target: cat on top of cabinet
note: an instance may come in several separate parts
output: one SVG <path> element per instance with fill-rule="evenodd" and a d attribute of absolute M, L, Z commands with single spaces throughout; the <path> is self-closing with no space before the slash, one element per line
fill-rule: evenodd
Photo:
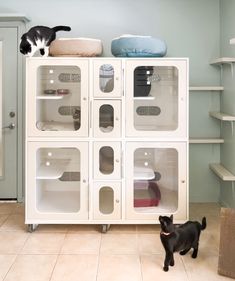
<path fill-rule="evenodd" d="M 31 57 L 32 56 L 39 50 L 41 55 L 45 57 L 48 56 L 49 52 L 49 47 L 52 41 L 55 40 L 57 31 L 69 31 L 72 29 L 68 26 L 56 26 L 52 28 L 50 28 L 46 26 L 33 26 L 28 32 L 23 34 L 21 38 L 20 47 L 20 52 L 23 54 Z"/>

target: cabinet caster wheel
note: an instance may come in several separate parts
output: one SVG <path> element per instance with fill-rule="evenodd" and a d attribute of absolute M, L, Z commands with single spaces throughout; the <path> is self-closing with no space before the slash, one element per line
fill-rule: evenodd
<path fill-rule="evenodd" d="M 38 225 L 32 224 L 28 224 L 28 232 L 32 233 L 33 232 L 34 232 L 37 226 Z"/>
<path fill-rule="evenodd" d="M 104 224 L 102 225 L 101 226 L 101 232 L 103 233 L 107 233 L 108 229 L 109 231 L 110 225 L 111 224 Z"/>

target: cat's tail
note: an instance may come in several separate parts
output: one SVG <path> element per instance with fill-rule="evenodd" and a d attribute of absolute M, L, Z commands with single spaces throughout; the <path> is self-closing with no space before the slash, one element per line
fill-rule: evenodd
<path fill-rule="evenodd" d="M 68 26 L 56 26 L 52 28 L 55 32 L 60 31 L 69 31 L 72 29 Z"/>
<path fill-rule="evenodd" d="M 202 219 L 201 230 L 204 230 L 206 227 L 207 226 L 206 217 L 203 217 Z"/>

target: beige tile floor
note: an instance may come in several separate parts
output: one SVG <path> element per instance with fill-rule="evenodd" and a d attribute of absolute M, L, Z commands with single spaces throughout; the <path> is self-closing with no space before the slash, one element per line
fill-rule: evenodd
<path fill-rule="evenodd" d="M 233 280 L 217 274 L 217 269 L 219 249 L 219 216 L 220 206 L 216 204 L 190 204 L 190 219 L 201 219 L 203 215 L 207 215 L 208 226 L 206 230 L 202 232 L 200 244 L 199 255 L 196 260 L 192 259 L 189 254 L 185 256 L 175 255 L 175 265 L 167 273 L 162 270 L 164 255 L 164 251 L 160 241 L 159 234 L 160 229 L 158 225 L 112 225 L 107 234 L 100 234 L 100 226 L 84 225 L 40 225 L 34 233 L 28 233 L 24 224 L 24 205 L 15 203 L 0 203 L 0 280 L 9 281 L 107 281 L 152 281 L 156 280 L 191 281 L 204 280 L 208 281 L 227 280 Z"/>

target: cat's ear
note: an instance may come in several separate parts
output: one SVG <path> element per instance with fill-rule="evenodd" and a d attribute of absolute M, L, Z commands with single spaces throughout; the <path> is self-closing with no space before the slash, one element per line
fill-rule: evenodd
<path fill-rule="evenodd" d="M 159 218 L 160 224 L 163 220 L 163 217 L 161 216 L 159 216 Z"/>
<path fill-rule="evenodd" d="M 171 215 L 170 218 L 173 223 L 173 215 Z"/>

